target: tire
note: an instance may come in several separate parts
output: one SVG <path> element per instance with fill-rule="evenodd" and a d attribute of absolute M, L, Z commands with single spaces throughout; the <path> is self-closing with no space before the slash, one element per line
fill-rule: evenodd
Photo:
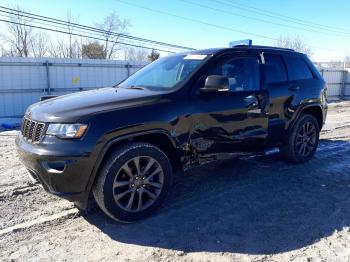
<path fill-rule="evenodd" d="M 93 195 L 98 205 L 109 217 L 120 222 L 134 222 L 154 213 L 163 203 L 172 185 L 172 168 L 169 160 L 165 153 L 153 145 L 148 143 L 131 143 L 122 146 L 116 150 L 108 157 L 100 171 L 93 187 Z"/>
<path fill-rule="evenodd" d="M 307 114 L 302 114 L 297 120 L 291 130 L 288 134 L 286 145 L 280 148 L 281 153 L 284 158 L 289 161 L 296 163 L 303 163 L 310 160 L 314 155 L 318 146 L 320 129 L 318 122 L 314 116 Z M 307 135 L 303 136 L 304 132 Z M 301 145 L 305 144 L 306 146 Z"/>

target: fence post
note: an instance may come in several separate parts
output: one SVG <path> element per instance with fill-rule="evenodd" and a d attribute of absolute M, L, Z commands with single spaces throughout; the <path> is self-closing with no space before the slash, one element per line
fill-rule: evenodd
<path fill-rule="evenodd" d="M 129 78 L 130 74 L 130 68 L 132 67 L 129 62 L 124 66 L 127 68 L 127 75 Z"/>
<path fill-rule="evenodd" d="M 346 84 L 347 72 L 344 68 L 342 71 L 342 78 L 341 87 L 340 94 L 341 98 L 345 98 L 346 94 Z"/>
<path fill-rule="evenodd" d="M 47 95 L 51 95 L 50 79 L 49 65 L 49 61 L 47 59 L 46 62 L 44 64 L 46 69 L 46 73 L 47 87 Z"/>

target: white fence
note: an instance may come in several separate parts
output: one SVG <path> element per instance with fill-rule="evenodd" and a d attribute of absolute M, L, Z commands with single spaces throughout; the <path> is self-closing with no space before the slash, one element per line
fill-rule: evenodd
<path fill-rule="evenodd" d="M 349 98 L 350 96 L 350 72 L 346 70 L 332 69 L 321 69 L 320 71 L 328 86 L 328 96 L 332 98 Z"/>
<path fill-rule="evenodd" d="M 30 58 L 18 58 L 0 58 L 0 120 L 6 118 L 17 118 L 22 117 L 27 107 L 31 104 L 39 101 L 41 96 L 48 95 L 57 95 L 102 87 L 111 86 L 119 82 L 145 65 L 146 63 L 107 60 L 79 59 Z M 350 72 L 345 70 L 321 69 L 320 72 L 328 83 L 329 91 L 329 97 L 338 98 L 350 97 Z"/>
<path fill-rule="evenodd" d="M 145 63 L 109 60 L 82 59 L 66 59 L 44 58 L 14 58 L 0 58 L 0 118 L 11 118 L 22 117 L 27 107 L 31 104 L 39 101 L 41 96 L 48 95 L 60 95 L 73 92 L 92 89 L 100 87 L 112 86 L 119 82 L 138 70 L 145 65 Z"/>

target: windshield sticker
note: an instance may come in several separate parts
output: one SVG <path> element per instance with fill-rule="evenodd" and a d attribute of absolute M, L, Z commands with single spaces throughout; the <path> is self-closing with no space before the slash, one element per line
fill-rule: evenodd
<path fill-rule="evenodd" d="M 206 58 L 208 56 L 206 55 L 188 55 L 184 57 L 184 59 L 193 60 L 202 60 Z"/>

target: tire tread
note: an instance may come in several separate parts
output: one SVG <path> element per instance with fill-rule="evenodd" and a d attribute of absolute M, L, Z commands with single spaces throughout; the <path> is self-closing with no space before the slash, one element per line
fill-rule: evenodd
<path fill-rule="evenodd" d="M 104 193 L 104 185 L 108 174 L 111 169 L 117 160 L 121 158 L 131 150 L 139 149 L 144 148 L 151 148 L 158 151 L 160 153 L 165 157 L 170 165 L 170 161 L 164 152 L 157 147 L 149 143 L 139 142 L 136 142 L 123 145 L 112 153 L 108 157 L 102 168 L 99 173 L 94 184 L 92 191 L 96 202 L 103 212 L 111 218 L 117 221 L 126 223 L 131 221 L 121 220 L 113 215 L 107 208 L 105 204 Z"/>

